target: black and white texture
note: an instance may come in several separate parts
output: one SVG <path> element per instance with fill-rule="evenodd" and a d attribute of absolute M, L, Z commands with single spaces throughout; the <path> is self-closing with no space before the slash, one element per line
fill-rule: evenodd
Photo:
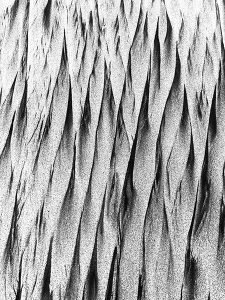
<path fill-rule="evenodd" d="M 0 300 L 22 299 L 127 300 L 225 299 L 225 203 L 225 48 L 225 0 L 12 0 L 1 4 L 0 29 Z"/>

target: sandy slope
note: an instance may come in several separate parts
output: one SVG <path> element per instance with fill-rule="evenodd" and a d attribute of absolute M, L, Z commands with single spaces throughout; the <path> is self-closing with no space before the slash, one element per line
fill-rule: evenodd
<path fill-rule="evenodd" d="M 224 1 L 201 0 L 154 0 L 117 0 L 37 1 L 17 0 L 9 5 L 5 17 L 0 19 L 1 54 L 0 79 L 1 100 L 0 105 L 0 293 L 3 299 L 208 299 L 225 299 L 224 252 L 224 199 L 225 124 Z"/>

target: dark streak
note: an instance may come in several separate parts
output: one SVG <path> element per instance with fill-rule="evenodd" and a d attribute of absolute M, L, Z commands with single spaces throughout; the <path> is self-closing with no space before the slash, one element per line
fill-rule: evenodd
<path fill-rule="evenodd" d="M 41 229 L 43 225 L 43 214 L 44 208 L 44 204 L 43 202 L 40 213 L 39 226 L 39 238 L 41 235 Z"/>
<path fill-rule="evenodd" d="M 186 89 L 184 85 L 184 94 L 183 107 L 182 114 L 181 118 L 180 125 L 181 130 L 185 130 L 185 128 L 186 128 L 189 117 L 189 113 L 188 106 L 187 98 Z"/>
<path fill-rule="evenodd" d="M 81 33 L 82 37 L 85 39 L 86 28 L 86 24 L 84 23 L 82 19 L 82 14 L 80 9 L 79 19 L 80 23 Z"/>
<path fill-rule="evenodd" d="M 80 253 L 79 255 L 80 249 L 80 235 L 81 227 L 81 223 L 80 221 L 76 240 L 75 250 L 74 251 L 72 263 L 70 271 L 70 274 L 68 282 L 66 289 L 66 298 L 64 299 L 73 299 L 76 297 L 77 293 L 78 285 L 79 281 L 80 269 Z"/>
<path fill-rule="evenodd" d="M 172 26 L 169 18 L 167 13 L 166 12 L 167 23 L 167 27 L 166 36 L 164 42 L 166 45 L 166 53 L 169 55 L 172 48 L 171 46 L 172 42 Z"/>
<path fill-rule="evenodd" d="M 138 129 L 140 140 L 140 146 L 142 145 L 141 140 L 143 137 L 144 136 L 145 136 L 149 129 L 149 119 L 148 115 L 149 97 L 149 88 L 150 80 L 150 76 L 148 73 L 146 80 L 145 87 L 143 95 L 141 107 L 139 115 L 138 125 Z M 141 138 L 140 136 L 141 134 Z"/>
<path fill-rule="evenodd" d="M 203 100 L 202 89 L 200 92 L 200 96 L 198 97 L 197 91 L 196 93 L 197 107 L 197 108 L 199 119 L 201 120 L 203 116 L 202 109 L 203 111 Z"/>
<path fill-rule="evenodd" d="M 189 73 L 191 73 L 191 72 L 193 69 L 191 55 L 191 49 L 189 48 L 187 60 L 187 64 Z"/>
<path fill-rule="evenodd" d="M 189 166 L 190 170 L 193 170 L 195 158 L 194 152 L 194 148 L 193 137 L 191 133 L 191 138 L 190 147 L 188 159 L 187 164 Z"/>
<path fill-rule="evenodd" d="M 188 293 L 189 299 L 193 299 L 195 298 L 196 288 L 196 280 L 198 276 L 198 272 L 197 263 L 193 256 L 192 257 L 191 252 L 189 248 L 188 251 L 186 254 L 186 266 L 185 270 L 186 284 L 188 291 Z"/>
<path fill-rule="evenodd" d="M 116 54 L 118 54 L 120 42 L 120 35 L 117 40 L 116 47 Z"/>
<path fill-rule="evenodd" d="M 66 69 L 68 61 L 67 50 L 66 40 L 65 31 L 64 32 L 64 39 L 62 53 L 61 60 L 61 64 L 60 69 L 62 68 L 64 70 Z"/>
<path fill-rule="evenodd" d="M 140 10 L 138 19 L 136 28 L 134 36 L 133 41 L 131 48 L 132 48 L 135 43 L 136 43 L 137 37 L 141 27 L 141 25 L 143 21 L 143 12 L 141 7 L 140 6 Z"/>
<path fill-rule="evenodd" d="M 161 179 L 162 171 L 162 157 L 161 142 L 161 138 L 160 133 L 157 139 L 156 148 L 156 156 L 155 173 L 155 186 L 158 187 L 159 187 Z M 162 121 L 161 125 L 162 127 L 163 119 Z M 161 133 L 161 130 L 160 131 Z"/>
<path fill-rule="evenodd" d="M 73 115 L 72 98 L 72 94 L 71 79 L 69 82 L 69 91 L 68 102 L 66 116 L 64 128 L 63 135 L 65 134 L 67 138 L 67 147 L 70 141 L 70 133 L 73 126 Z"/>
<path fill-rule="evenodd" d="M 90 125 L 91 121 L 91 110 L 89 96 L 90 98 L 90 82 L 89 80 L 87 91 L 84 107 L 81 118 L 80 125 L 80 129 L 81 133 L 80 134 L 83 140 L 83 138 L 87 136 L 88 130 L 88 126 Z"/>
<path fill-rule="evenodd" d="M 156 80 L 157 85 L 158 83 L 158 88 L 160 88 L 160 75 L 161 57 L 160 47 L 159 36 L 159 21 L 158 19 L 157 25 L 157 29 L 155 35 L 154 43 L 153 60 L 153 71 L 156 75 L 157 79 Z"/>
<path fill-rule="evenodd" d="M 149 27 L 148 22 L 148 15 L 146 12 L 146 16 L 145 20 L 143 33 L 144 37 L 144 44 L 146 44 L 148 40 L 148 25 Z"/>
<path fill-rule="evenodd" d="M 133 209 L 134 203 L 135 193 L 135 189 L 133 183 L 133 172 L 135 159 L 135 155 L 137 142 L 137 133 L 136 133 L 131 152 L 129 160 L 123 187 L 122 197 L 120 210 L 121 216 L 121 222 L 122 228 L 124 227 L 126 223 L 126 219 L 131 215 Z"/>
<path fill-rule="evenodd" d="M 18 112 L 18 127 L 20 132 L 21 130 L 21 136 L 24 136 L 24 131 L 26 127 L 27 117 L 27 106 L 26 108 L 27 102 L 27 81 L 25 81 L 25 84 L 24 91 L 20 105 Z"/>
<path fill-rule="evenodd" d="M 47 300 L 53 300 L 52 293 L 50 293 L 50 286 L 51 268 L 51 263 L 52 247 L 52 243 L 53 239 L 51 238 L 48 254 L 46 265 L 44 273 L 43 281 L 42 292 L 42 298 L 40 299 Z"/>
<path fill-rule="evenodd" d="M 45 139 L 49 133 L 50 128 L 51 124 L 52 116 L 52 104 L 53 106 L 52 101 L 53 101 L 52 99 L 50 106 L 47 118 L 46 119 L 45 125 L 43 133 L 43 139 Z"/>
<path fill-rule="evenodd" d="M 142 300 L 143 290 L 143 286 L 142 275 L 139 275 L 138 289 L 138 293 L 137 300 Z"/>
<path fill-rule="evenodd" d="M 44 9 L 43 16 L 43 24 L 46 30 L 50 29 L 49 28 L 50 23 L 51 13 L 52 0 L 48 0 L 47 3 L 47 4 Z"/>
<path fill-rule="evenodd" d="M 118 17 L 117 15 L 114 25 L 115 34 L 114 41 L 115 42 L 116 37 L 117 37 L 119 29 L 119 22 Z"/>
<path fill-rule="evenodd" d="M 92 12 L 91 10 L 89 17 L 89 24 L 90 32 L 94 31 L 93 30 L 93 17 Z"/>
<path fill-rule="evenodd" d="M 19 273 L 19 277 L 17 289 L 16 296 L 15 300 L 21 300 L 22 292 L 21 278 L 22 276 L 22 259 L 20 260 Z"/>
<path fill-rule="evenodd" d="M 201 225 L 203 226 L 206 217 L 209 211 L 210 203 L 210 183 L 208 180 L 208 139 L 206 143 L 204 162 L 203 163 L 199 189 L 197 197 L 198 197 L 198 201 L 195 219 L 194 230 L 194 234 L 196 234 L 199 230 Z"/>
<path fill-rule="evenodd" d="M 180 83 L 181 71 L 181 64 L 179 55 L 177 46 L 176 49 L 176 61 L 175 72 L 173 81 L 171 89 L 171 91 L 174 87 L 175 92 L 178 88 Z"/>
<path fill-rule="evenodd" d="M 109 275 L 107 288 L 105 300 L 111 300 L 113 295 L 112 292 L 113 284 L 114 274 L 114 270 L 117 258 L 117 247 L 115 247 L 113 254 L 113 256 L 111 264 L 110 271 Z"/>
<path fill-rule="evenodd" d="M 6 103 L 5 106 L 6 104 L 6 116 L 8 116 L 12 103 L 12 101 L 14 93 L 15 86 L 17 77 L 17 73 L 14 79 L 13 83 L 7 96 L 5 102 L 4 100 L 3 104 Z"/>
<path fill-rule="evenodd" d="M 17 15 L 18 10 L 19 6 L 19 0 L 15 0 L 14 3 L 11 8 L 10 13 L 10 28 L 12 28 L 13 24 L 14 21 Z"/>
<path fill-rule="evenodd" d="M 193 213 L 192 218 L 191 224 L 188 232 L 185 259 L 184 277 L 186 288 L 187 286 L 187 294 L 189 295 L 189 299 L 193 299 L 194 298 L 196 282 L 197 274 L 197 265 L 195 260 L 191 252 L 191 242 L 193 231 L 194 224 L 195 220 L 196 211 L 197 203 L 197 199 L 196 199 Z"/>
<path fill-rule="evenodd" d="M 7 155 L 10 148 L 11 141 L 13 129 L 14 121 L 15 117 L 15 113 L 14 113 L 11 124 L 7 139 L 1 154 L 0 155 L 0 160 L 1 162 L 6 155 Z"/>
<path fill-rule="evenodd" d="M 92 255 L 90 266 L 87 277 L 86 282 L 86 286 L 85 286 L 87 294 L 87 299 L 97 299 L 98 286 L 98 282 L 97 263 L 97 241 L 96 239 Z"/>
<path fill-rule="evenodd" d="M 216 137 L 217 129 L 217 123 L 216 106 L 216 102 L 217 98 L 216 96 L 216 92 L 217 90 L 215 85 L 214 92 L 212 102 L 210 114 L 209 121 L 209 129 L 211 136 L 212 140 L 213 139 Z"/>
<path fill-rule="evenodd" d="M 122 0 L 120 2 L 120 10 L 123 17 L 125 14 L 124 1 Z"/>
<path fill-rule="evenodd" d="M 132 86 L 132 79 L 131 64 L 131 51 L 129 51 L 129 54 L 127 68 L 127 72 L 126 74 L 128 82 L 128 85 Z"/>
<path fill-rule="evenodd" d="M 218 244 L 218 250 L 219 250 L 224 241 L 224 237 L 225 223 L 225 208 L 223 198 L 222 198 L 220 202 L 220 214 L 219 227 Z"/>

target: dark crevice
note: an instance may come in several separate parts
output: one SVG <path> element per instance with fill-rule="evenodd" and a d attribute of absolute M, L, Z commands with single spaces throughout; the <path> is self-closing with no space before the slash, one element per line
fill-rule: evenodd
<path fill-rule="evenodd" d="M 221 71 L 222 67 L 221 66 L 222 64 L 220 61 L 219 68 L 218 83 L 217 82 L 218 95 L 218 97 L 221 90 L 221 84 L 222 70 Z"/>
<path fill-rule="evenodd" d="M 116 177 L 114 172 L 110 183 L 109 193 L 107 202 L 106 206 L 107 205 L 106 209 L 107 211 L 107 216 L 109 216 L 110 210 L 111 201 L 115 191 L 116 185 Z M 112 160 L 112 155 L 111 158 Z"/>
<path fill-rule="evenodd" d="M 89 17 L 89 26 L 90 32 L 93 32 L 93 17 L 92 12 L 91 10 Z"/>
<path fill-rule="evenodd" d="M 37 239 L 35 239 L 34 245 L 33 258 L 33 265 L 35 265 L 36 254 L 37 250 Z"/>
<path fill-rule="evenodd" d="M 189 48 L 187 59 L 187 64 L 189 73 L 191 73 L 191 72 L 193 69 L 192 61 L 191 54 L 191 49 Z"/>
<path fill-rule="evenodd" d="M 65 203 L 63 204 L 67 203 L 67 200 L 70 199 L 72 201 L 73 191 L 74 193 L 75 179 L 75 164 L 76 152 L 76 148 L 75 143 L 76 139 L 75 138 L 74 145 L 73 161 L 72 166 L 71 173 L 67 189 L 66 194 L 64 199 Z M 71 204 L 69 200 L 69 202 L 72 206 L 72 203 Z"/>
<path fill-rule="evenodd" d="M 101 49 L 102 42 L 101 41 L 100 34 L 98 37 L 98 48 Z"/>
<path fill-rule="evenodd" d="M 202 119 L 203 115 L 202 111 L 203 109 L 203 93 L 201 89 L 200 96 L 198 97 L 197 91 L 196 94 L 197 106 L 198 116 L 200 120 Z"/>
<path fill-rule="evenodd" d="M 26 73 L 27 71 L 27 63 L 28 47 L 28 30 L 26 34 L 26 39 L 24 47 L 23 54 L 21 60 L 21 72 L 25 77 L 26 75 L 25 71 Z M 25 84 L 27 81 L 26 76 L 25 78 Z"/>
<path fill-rule="evenodd" d="M 104 213 L 105 209 L 106 195 L 106 190 L 107 190 L 106 188 L 104 194 L 103 199 L 102 206 L 99 219 L 98 224 L 97 226 L 98 230 L 100 236 L 103 237 L 104 231 Z"/>
<path fill-rule="evenodd" d="M 111 300 L 113 296 L 113 289 L 112 291 L 113 287 L 114 273 L 115 266 L 117 259 L 117 247 L 115 247 L 113 254 L 113 256 L 111 264 L 109 276 L 108 281 L 106 295 L 105 300 Z"/>
<path fill-rule="evenodd" d="M 194 146 L 192 133 L 191 134 L 190 148 L 189 153 L 187 164 L 191 171 L 192 169 L 193 171 L 195 159 L 194 150 Z"/>
<path fill-rule="evenodd" d="M 10 128 L 5 144 L 1 154 L 0 155 L 0 161 L 4 159 L 2 158 L 5 158 L 6 154 L 7 155 L 10 148 L 12 135 L 14 123 L 15 115 L 15 113 L 14 113 L 11 124 Z"/>
<path fill-rule="evenodd" d="M 18 284 L 17 289 L 16 296 L 15 300 L 21 300 L 22 292 L 22 286 L 21 282 L 22 272 L 22 257 L 20 261 L 19 272 Z"/>
<path fill-rule="evenodd" d="M 17 15 L 18 10 L 19 6 L 19 0 L 15 0 L 11 8 L 10 15 L 10 28 L 12 28 L 12 26 Z"/>
<path fill-rule="evenodd" d="M 82 18 L 82 13 L 80 9 L 79 19 L 81 31 L 81 36 L 85 39 L 86 25 L 83 21 Z"/>
<path fill-rule="evenodd" d="M 78 287 L 80 272 L 80 248 L 80 239 L 81 223 L 81 219 L 83 218 L 80 218 L 80 221 L 77 235 L 75 248 L 73 256 L 72 265 L 71 264 L 70 274 L 66 290 L 66 298 L 64 299 L 71 299 L 75 298 L 75 295 L 77 295 L 77 291 Z"/>
<path fill-rule="evenodd" d="M 139 277 L 138 288 L 138 293 L 137 300 L 142 300 L 143 290 L 143 283 L 142 276 L 140 273 Z"/>
<path fill-rule="evenodd" d="M 82 139 L 87 136 L 88 132 L 89 132 L 88 128 L 90 123 L 91 123 L 91 115 L 90 98 L 89 100 L 90 94 L 90 81 L 89 81 L 87 89 L 86 100 L 85 98 L 84 108 L 82 112 L 82 114 L 80 124 L 80 135 Z"/>
<path fill-rule="evenodd" d="M 47 4 L 44 9 L 43 16 L 43 24 L 45 29 L 48 30 L 49 28 L 50 23 L 51 13 L 52 0 L 48 0 L 47 3 Z"/>
<path fill-rule="evenodd" d="M 65 29 L 64 31 L 64 39 L 62 52 L 61 61 L 60 70 L 62 67 L 62 70 L 65 70 L 67 66 L 68 60 L 67 51 L 66 38 L 65 33 Z"/>
<path fill-rule="evenodd" d="M 146 12 L 146 15 L 145 20 L 143 33 L 144 37 L 144 44 L 146 44 L 148 40 L 148 25 L 149 27 L 148 20 L 148 15 Z"/>
<path fill-rule="evenodd" d="M 126 76 L 127 76 L 128 83 L 130 86 L 131 88 L 132 84 L 132 78 L 131 63 L 131 51 L 129 51 L 128 61 L 127 68 Z"/>
<path fill-rule="evenodd" d="M 194 235 L 200 229 L 200 225 L 202 225 L 203 226 L 205 219 L 209 211 L 210 203 L 210 183 L 208 179 L 208 140 L 207 138 L 206 144 L 205 155 L 202 170 L 199 188 L 197 196 L 198 200 L 197 208 L 196 212 L 194 228 Z"/>
<path fill-rule="evenodd" d="M 194 225 L 196 212 L 197 202 L 197 198 L 196 196 L 195 204 L 190 227 L 188 232 L 185 259 L 184 278 L 184 282 L 187 290 L 187 294 L 191 297 L 188 299 L 194 299 L 195 290 L 196 284 L 196 280 L 198 273 L 196 261 L 192 255 L 191 248 L 191 242 L 193 233 L 193 229 Z M 198 194 L 198 189 L 197 192 Z"/>
<path fill-rule="evenodd" d="M 148 132 L 150 124 L 149 126 L 148 108 L 149 106 L 149 88 L 150 80 L 150 76 L 148 73 L 146 80 L 145 87 L 143 95 L 141 107 L 139 115 L 138 126 L 139 144 L 142 145 L 141 140 L 146 134 Z"/>
<path fill-rule="evenodd" d="M 181 130 L 185 129 L 189 118 L 189 112 L 188 108 L 187 95 L 185 85 L 184 87 L 184 91 L 183 106 L 182 114 L 180 124 Z"/>
<path fill-rule="evenodd" d="M 188 251 L 186 253 L 186 259 L 185 264 L 186 262 L 185 270 L 185 274 L 187 293 L 189 297 L 189 299 L 193 299 L 195 298 L 196 288 L 196 281 L 198 276 L 198 272 L 197 263 L 195 259 L 192 255 L 190 249 L 188 249 Z"/>
<path fill-rule="evenodd" d="M 43 280 L 42 293 L 42 298 L 40 299 L 47 300 L 53 300 L 52 293 L 50 293 L 50 286 L 51 268 L 51 263 L 52 247 L 52 243 L 53 239 L 51 238 L 47 260 L 45 269 L 44 274 Z"/>
<path fill-rule="evenodd" d="M 116 54 L 118 54 L 120 43 L 120 36 L 119 36 L 116 43 Z"/>
<path fill-rule="evenodd" d="M 115 114 L 115 110 L 116 104 L 115 106 L 115 101 L 112 89 L 111 81 L 109 77 L 109 80 L 107 86 L 107 97 L 109 98 L 107 98 L 109 102 L 109 112 L 111 123 L 112 125 L 113 123 Z"/>
<path fill-rule="evenodd" d="M 34 162 L 33 171 L 32 171 L 34 174 L 37 169 L 39 157 L 40 156 L 41 144 L 39 144 L 36 154 L 36 156 Z M 40 138 L 39 139 L 40 141 Z"/>
<path fill-rule="evenodd" d="M 122 140 L 123 136 L 122 135 L 124 134 L 125 130 L 125 126 L 123 118 L 123 113 L 122 102 L 120 102 L 120 103 L 117 116 L 116 130 L 116 134 L 118 137 L 118 138 Z"/>
<path fill-rule="evenodd" d="M 50 106 L 47 118 L 46 119 L 45 125 L 43 133 L 43 140 L 47 138 L 46 137 L 48 136 L 50 130 L 52 118 L 52 111 L 53 107 L 52 109 L 53 103 L 52 104 L 53 100 L 52 99 Z"/>
<path fill-rule="evenodd" d="M 165 38 L 164 42 L 166 45 L 166 52 L 168 55 L 168 57 L 170 53 L 172 48 L 172 26 L 169 18 L 167 13 L 166 12 L 167 25 L 167 29 Z"/>
<path fill-rule="evenodd" d="M 122 0 L 120 2 L 120 7 L 121 15 L 124 16 L 125 16 L 125 12 L 124 1 Z"/>
<path fill-rule="evenodd" d="M 159 19 L 158 19 L 156 32 L 155 35 L 154 43 L 153 58 L 153 71 L 156 75 L 156 83 L 158 86 L 159 89 L 160 87 L 160 75 L 161 57 L 160 43 L 159 38 Z"/>
<path fill-rule="evenodd" d="M 220 202 L 220 215 L 219 226 L 218 243 L 218 251 L 219 249 L 220 248 L 222 244 L 223 246 L 224 238 L 225 222 L 225 208 L 223 198 L 222 198 Z"/>
<path fill-rule="evenodd" d="M 6 116 L 8 115 L 12 104 L 12 101 L 14 93 L 15 85 L 17 77 L 17 73 L 14 79 L 13 83 L 11 87 L 8 96 L 7 94 L 6 103 Z"/>
<path fill-rule="evenodd" d="M 169 94 L 168 99 L 170 99 L 171 95 L 171 94 L 175 92 L 175 93 L 179 90 L 179 86 L 181 81 L 181 64 L 179 55 L 177 46 L 176 48 L 176 60 L 175 71 L 173 81 Z"/>
<path fill-rule="evenodd" d="M 13 181 L 14 177 L 14 173 L 12 167 L 11 168 L 11 173 L 9 182 L 8 187 L 8 191 L 10 192 L 12 188 Z M 17 197 L 17 194 L 16 195 Z"/>
<path fill-rule="evenodd" d="M 143 22 L 143 12 L 141 6 L 140 8 L 139 15 L 136 28 L 134 36 L 133 41 L 131 48 L 132 50 L 132 48 L 135 43 L 137 39 L 138 34 L 140 30 L 142 22 Z"/>
<path fill-rule="evenodd" d="M 162 175 L 162 155 L 161 138 L 159 133 L 156 144 L 156 156 L 155 163 L 155 180 L 154 185 L 155 183 L 155 188 L 160 186 L 160 183 Z M 162 121 L 163 123 L 163 120 Z M 161 133 L 161 130 L 160 131 Z"/>
<path fill-rule="evenodd" d="M 163 220 L 164 224 L 165 232 L 168 233 L 169 229 L 168 223 L 168 219 L 165 205 L 165 201 L 163 204 L 163 214 L 164 214 L 163 218 L 164 222 Z"/>
<path fill-rule="evenodd" d="M 18 237 L 18 227 L 17 229 L 18 214 L 19 214 L 17 201 L 15 201 L 13 213 L 10 230 L 8 237 L 6 246 L 4 252 L 4 258 L 5 264 L 10 263 L 10 265 L 13 265 L 13 261 L 14 257 L 13 252 L 15 249 L 15 245 L 17 241 Z"/>
<path fill-rule="evenodd" d="M 96 239 L 92 255 L 89 271 L 87 277 L 85 286 L 86 294 L 87 295 L 86 299 L 97 299 L 98 289 L 98 283 L 97 264 L 97 241 Z"/>
<path fill-rule="evenodd" d="M 41 235 L 41 230 L 43 226 L 43 216 L 44 206 L 44 202 L 43 202 L 40 213 L 39 224 L 39 238 Z"/>
<path fill-rule="evenodd" d="M 137 142 L 137 133 L 136 133 L 131 152 L 129 160 L 125 178 L 124 183 L 122 195 L 121 206 L 120 212 L 121 214 L 121 228 L 124 228 L 127 219 L 132 212 L 134 204 L 135 191 L 133 183 L 133 172 L 135 159 L 135 155 Z"/>
<path fill-rule="evenodd" d="M 217 90 L 215 85 L 214 92 L 212 102 L 210 114 L 209 121 L 209 129 L 211 136 L 212 140 L 213 139 L 216 137 L 217 129 L 217 123 L 216 106 L 216 92 Z"/>
<path fill-rule="evenodd" d="M 115 43 L 115 38 L 117 37 L 119 29 L 119 22 L 118 17 L 117 15 L 114 25 L 115 34 L 114 41 Z"/>
<path fill-rule="evenodd" d="M 98 61 L 98 52 L 96 49 L 95 53 L 93 65 L 92 70 L 90 77 L 90 79 L 92 75 L 95 80 L 96 78 L 96 69 Z"/>
<path fill-rule="evenodd" d="M 48 99 L 50 91 L 51 83 L 51 76 L 50 78 L 47 91 L 46 98 Z"/>
<path fill-rule="evenodd" d="M 18 111 L 18 116 L 17 121 L 18 119 L 18 125 L 19 133 L 21 136 L 22 137 L 24 136 L 24 132 L 26 128 L 27 118 L 27 85 L 27 81 L 25 81 L 25 84 L 24 91 L 20 105 Z"/>
<path fill-rule="evenodd" d="M 69 91 L 68 102 L 66 116 L 64 128 L 63 137 L 65 134 L 67 139 L 68 145 L 71 141 L 70 138 L 70 133 L 73 126 L 73 115 L 72 98 L 72 92 L 71 81 L 69 81 Z"/>
<path fill-rule="evenodd" d="M 120 274 L 120 268 L 121 252 L 121 247 L 119 252 L 117 249 L 118 256 L 117 254 L 116 264 L 115 262 L 116 270 L 114 271 L 115 273 L 115 300 L 119 300 L 119 284 L 120 280 L 119 282 Z"/>

